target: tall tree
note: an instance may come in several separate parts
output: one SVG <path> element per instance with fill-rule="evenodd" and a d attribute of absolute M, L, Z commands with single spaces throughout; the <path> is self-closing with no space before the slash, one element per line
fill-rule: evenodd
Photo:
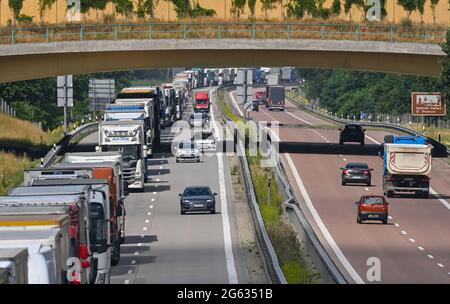
<path fill-rule="evenodd" d="M 136 15 L 140 18 L 144 18 L 147 16 L 151 17 L 152 19 L 154 16 L 154 11 L 156 6 L 158 2 L 158 0 L 139 0 L 137 4 Z"/>
<path fill-rule="evenodd" d="M 286 4 L 287 10 L 287 15 L 290 17 L 294 17 L 297 19 L 302 19 L 307 13 L 311 16 L 318 16 L 318 9 L 317 9 L 315 0 L 291 0 Z"/>
<path fill-rule="evenodd" d="M 20 19 L 21 13 L 21 11 L 23 7 L 23 1 L 25 0 L 8 0 L 8 5 L 12 12 L 13 18 L 13 26 L 16 26 L 16 20 Z"/>
<path fill-rule="evenodd" d="M 194 18 L 197 17 L 211 17 L 216 15 L 216 11 L 213 9 L 205 8 L 201 7 L 198 1 L 199 0 L 196 0 L 193 8 L 191 11 L 190 16 Z"/>
<path fill-rule="evenodd" d="M 130 0 L 112 0 L 112 4 L 113 3 L 115 8 L 115 12 L 124 16 L 127 18 L 130 17 L 133 12 L 134 6 L 132 1 Z"/>
<path fill-rule="evenodd" d="M 254 18 L 255 14 L 255 12 L 256 0 L 248 0 L 247 3 L 248 9 L 249 7 L 250 14 L 250 18 Z"/>
<path fill-rule="evenodd" d="M 177 15 L 178 18 L 181 19 L 189 17 L 192 9 L 189 0 L 170 0 L 173 4 L 175 7 L 175 11 Z"/>
<path fill-rule="evenodd" d="M 450 105 L 450 30 L 448 30 L 446 35 L 446 39 L 445 43 L 442 44 L 442 51 L 446 53 L 448 56 L 441 61 L 442 66 L 440 81 L 440 88 L 442 92 L 446 94 L 447 109 Z M 447 116 L 448 118 L 450 115 L 450 113 L 448 113 Z"/>
<path fill-rule="evenodd" d="M 416 1 L 417 10 L 419 11 L 421 20 L 421 23 L 423 23 L 423 15 L 424 13 L 426 0 L 416 0 Z"/>
<path fill-rule="evenodd" d="M 331 8 L 331 15 L 338 17 L 341 14 L 342 10 L 341 1 L 339 0 L 333 0 Z"/>
<path fill-rule="evenodd" d="M 408 14 L 408 18 L 410 18 L 413 11 L 415 11 L 417 8 L 417 0 L 397 0 L 397 3 L 404 8 L 404 9 L 407 13 Z"/>
<path fill-rule="evenodd" d="M 238 18 L 240 17 L 240 15 L 244 13 L 246 2 L 246 0 L 232 0 L 231 7 L 230 11 L 232 15 Z"/>
<path fill-rule="evenodd" d="M 262 9 L 265 15 L 266 20 L 268 17 L 268 11 L 274 9 L 279 1 L 280 0 L 260 0 L 262 5 Z"/>
<path fill-rule="evenodd" d="M 57 0 L 39 0 L 38 5 L 39 9 L 39 13 L 40 21 L 42 24 L 44 21 L 45 12 L 46 10 L 51 8 L 56 1 Z"/>
<path fill-rule="evenodd" d="M 440 0 L 430 0 L 430 5 L 432 12 L 433 19 L 433 23 L 436 24 L 436 7 L 438 4 Z M 450 4 L 450 1 L 449 2 Z"/>

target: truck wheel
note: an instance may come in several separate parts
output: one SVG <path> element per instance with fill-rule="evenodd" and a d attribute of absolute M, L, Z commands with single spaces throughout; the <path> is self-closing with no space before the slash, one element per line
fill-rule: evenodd
<path fill-rule="evenodd" d="M 419 193 L 419 197 L 426 199 L 430 198 L 429 197 L 429 193 L 428 191 L 424 191 Z"/>
<path fill-rule="evenodd" d="M 371 186 L 371 180 L 369 180 L 367 184 L 367 186 Z"/>
<path fill-rule="evenodd" d="M 358 224 L 362 224 L 362 220 L 358 214 L 357 218 L 357 222 Z"/>
<path fill-rule="evenodd" d="M 212 209 L 210 213 L 213 214 L 217 213 L 216 212 L 215 208 L 213 209 Z"/>
<path fill-rule="evenodd" d="M 385 136 L 384 137 L 384 142 L 387 143 L 392 143 L 393 141 L 393 135 L 387 135 Z"/>
<path fill-rule="evenodd" d="M 181 215 L 185 215 L 185 211 L 183 210 L 181 210 L 180 213 Z"/>
<path fill-rule="evenodd" d="M 343 145 L 344 142 L 341 140 L 339 140 L 339 145 Z"/>
<path fill-rule="evenodd" d="M 344 187 L 346 184 L 346 183 L 343 179 L 341 183 Z"/>
<path fill-rule="evenodd" d="M 359 143 L 363 146 L 365 145 L 365 141 L 364 140 Z"/>
<path fill-rule="evenodd" d="M 115 244 L 113 248 L 113 253 L 111 259 L 111 264 L 112 266 L 116 266 L 119 263 L 120 259 L 120 246 L 119 241 L 115 241 Z"/>
<path fill-rule="evenodd" d="M 383 219 L 382 223 L 385 224 L 389 223 L 388 222 L 387 218 L 385 219 Z"/>

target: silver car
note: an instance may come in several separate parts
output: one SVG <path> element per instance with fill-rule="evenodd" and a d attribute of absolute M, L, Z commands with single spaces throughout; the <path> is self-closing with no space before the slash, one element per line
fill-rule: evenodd
<path fill-rule="evenodd" d="M 181 161 L 191 161 L 200 162 L 200 153 L 199 148 L 197 143 L 193 141 L 183 141 L 179 143 L 175 149 L 176 149 L 176 155 L 175 155 L 177 163 Z"/>
<path fill-rule="evenodd" d="M 195 132 L 192 138 L 192 141 L 195 141 L 198 145 L 199 149 L 202 151 L 215 151 L 216 149 L 216 139 L 217 139 L 212 131 L 205 131 L 201 132 Z"/>

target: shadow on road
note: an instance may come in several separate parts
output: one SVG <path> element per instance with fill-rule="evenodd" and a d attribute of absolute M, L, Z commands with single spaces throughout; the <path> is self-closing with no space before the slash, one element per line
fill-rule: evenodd
<path fill-rule="evenodd" d="M 300 142 L 280 142 L 278 149 L 279 153 L 304 154 L 333 154 L 340 155 L 338 154 L 351 155 L 357 155 L 378 156 L 380 151 L 380 145 L 371 144 L 367 144 L 363 146 L 358 144 L 347 144 L 341 145 L 334 143 L 322 143 Z"/>

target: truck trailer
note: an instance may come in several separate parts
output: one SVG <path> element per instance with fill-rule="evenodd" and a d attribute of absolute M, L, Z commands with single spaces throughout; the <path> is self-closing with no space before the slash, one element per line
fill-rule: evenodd
<path fill-rule="evenodd" d="M 383 150 L 383 188 L 384 194 L 388 197 L 392 197 L 395 192 L 412 192 L 419 197 L 428 198 L 429 194 L 430 182 L 429 174 L 431 171 L 431 157 L 432 147 L 425 138 L 418 136 L 390 136 L 385 136 L 385 140 L 382 146 Z"/>
<path fill-rule="evenodd" d="M 267 95 L 266 100 L 266 106 L 270 111 L 275 109 L 284 111 L 285 107 L 285 87 L 283 86 L 268 86 L 266 92 Z"/>

